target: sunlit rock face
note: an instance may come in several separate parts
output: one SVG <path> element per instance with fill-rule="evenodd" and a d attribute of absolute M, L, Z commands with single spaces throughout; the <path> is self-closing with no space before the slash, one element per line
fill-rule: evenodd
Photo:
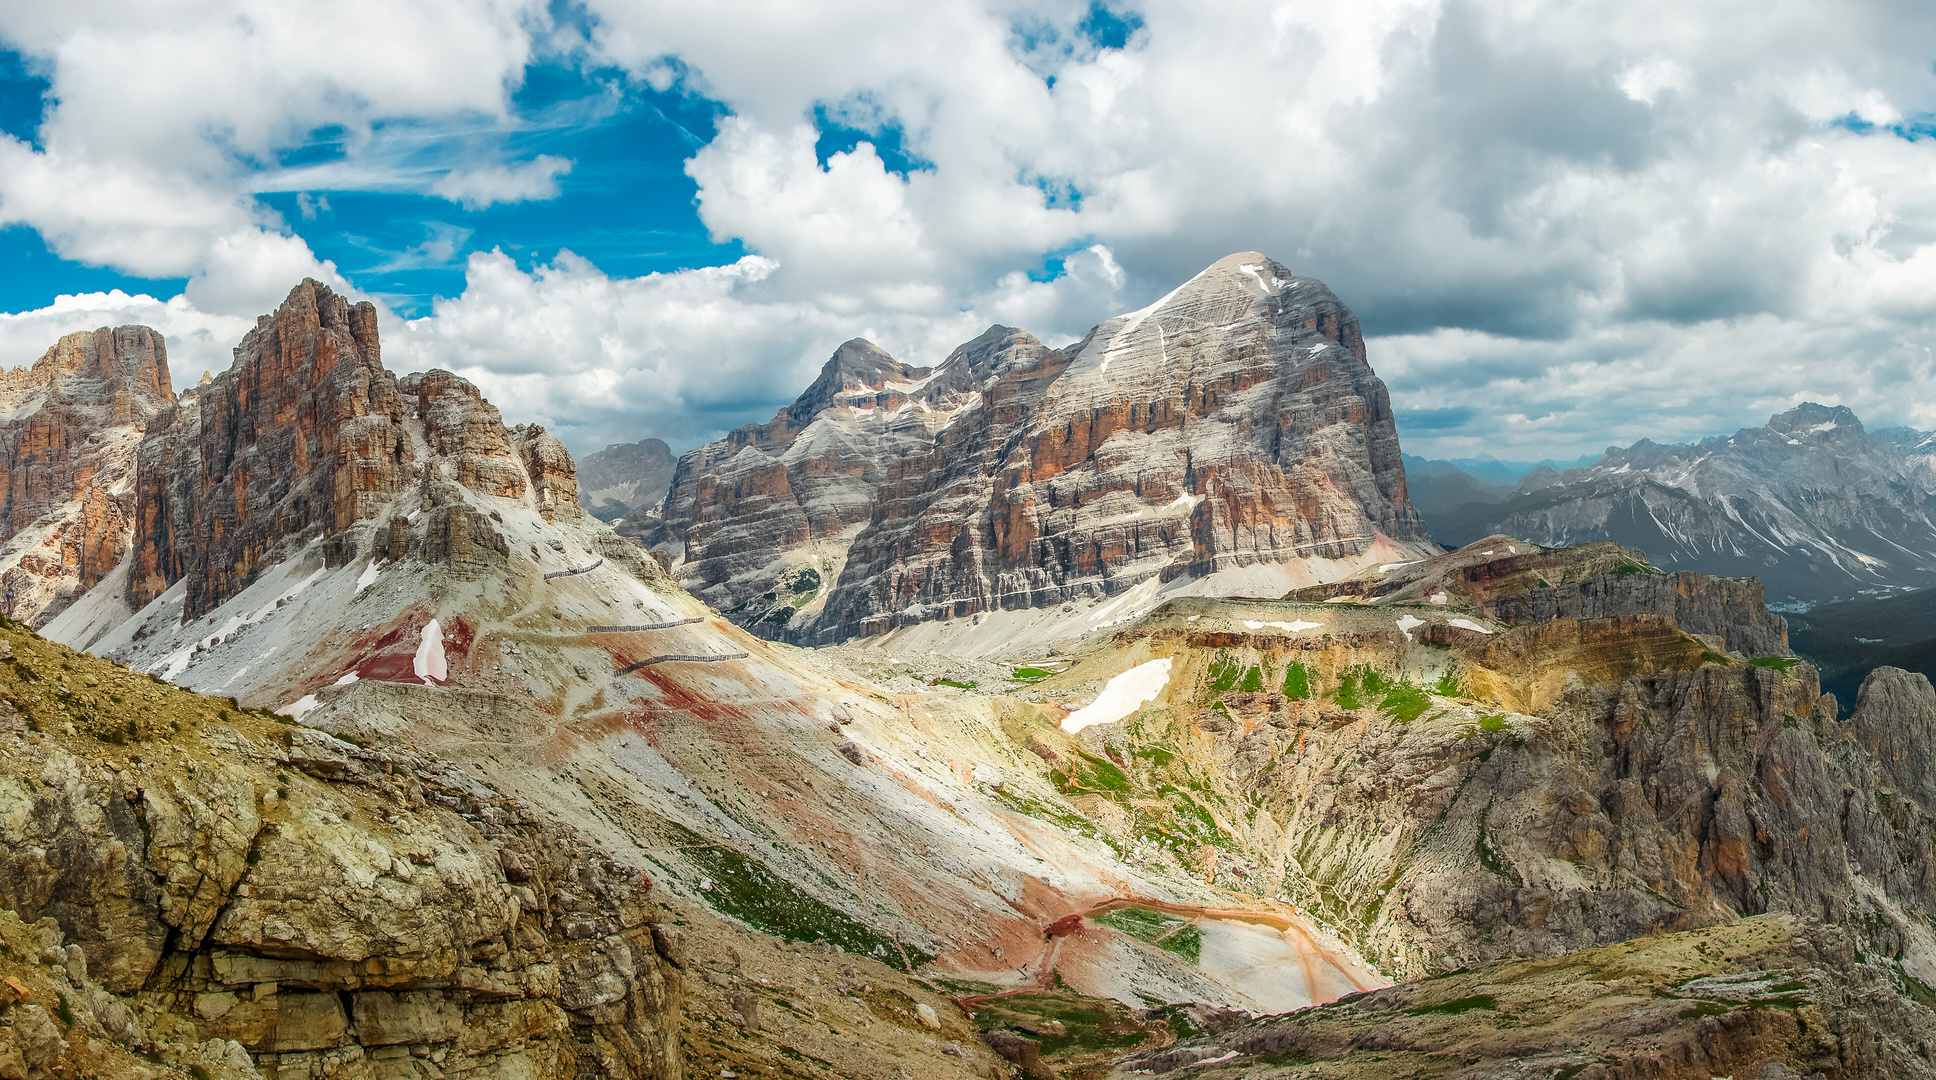
<path fill-rule="evenodd" d="M 369 515 L 405 484 L 403 411 L 395 377 L 382 366 L 374 305 L 353 304 L 316 281 L 304 280 L 272 315 L 264 315 L 236 349 L 236 363 L 151 422 L 141 448 L 135 486 L 136 537 L 127 598 L 138 609 L 183 577 L 189 581 L 185 611 L 197 616 L 245 587 L 265 565 L 278 561 L 276 546 L 290 539 L 310 540 Z"/>
<path fill-rule="evenodd" d="M 724 612 L 770 636 L 822 643 L 929 619 L 1041 606 L 1115 592 L 1153 578 L 1171 581 L 1266 564 L 1352 559 L 1382 543 L 1425 544 L 1425 531 L 1408 498 L 1387 391 L 1368 364 L 1357 319 L 1328 289 L 1255 252 L 1222 259 L 1146 309 L 1107 320 L 1069 348 L 1053 351 L 1022 330 L 994 326 L 933 369 L 908 367 L 863 340 L 844 344 L 808 391 L 767 425 L 751 425 L 683 456 L 653 542 L 682 560 L 679 580 Z"/>
<path fill-rule="evenodd" d="M 160 333 L 141 325 L 66 335 L 31 366 L 0 372 L 0 483 L 7 499 L 0 515 L 0 592 L 8 615 L 40 626 L 60 612 L 80 593 L 107 578 L 128 553 L 134 502 L 131 487 L 136 452 L 145 422 L 172 401 L 165 344 Z"/>

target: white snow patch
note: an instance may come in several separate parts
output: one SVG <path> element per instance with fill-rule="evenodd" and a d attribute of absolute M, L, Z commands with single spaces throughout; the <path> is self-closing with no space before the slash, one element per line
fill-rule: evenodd
<path fill-rule="evenodd" d="M 1490 635 L 1493 631 L 1474 622 L 1461 618 L 1449 619 L 1449 625 L 1481 633 Z"/>
<path fill-rule="evenodd" d="M 1422 560 L 1414 560 L 1406 562 L 1398 562 L 1382 564 L 1378 568 L 1380 573 L 1388 573 L 1395 569 L 1412 564 Z"/>
<path fill-rule="evenodd" d="M 1442 590 L 1433 594 L 1429 598 L 1429 602 L 1434 605 L 1442 606 L 1448 603 L 1448 595 Z"/>
<path fill-rule="evenodd" d="M 358 674 L 355 671 L 351 671 L 338 678 L 332 685 L 341 686 L 353 684 L 359 680 Z"/>
<path fill-rule="evenodd" d="M 276 710 L 280 714 L 285 715 L 297 720 L 320 704 L 315 694 L 312 693 Z"/>
<path fill-rule="evenodd" d="M 1408 642 L 1413 641 L 1412 630 L 1420 626 L 1425 625 L 1425 621 L 1408 614 L 1396 620 L 1396 624 Z"/>
<path fill-rule="evenodd" d="M 1231 1051 L 1219 1056 L 1199 1060 L 1192 1063 L 1190 1067 L 1194 1068 L 1211 1066 L 1231 1061 L 1243 1055 L 1236 1051 Z"/>
<path fill-rule="evenodd" d="M 376 582 L 380 573 L 374 559 L 357 578 L 354 592 L 358 593 Z"/>
<path fill-rule="evenodd" d="M 1838 429 L 1838 424 L 1836 421 L 1831 420 L 1822 424 L 1814 426 L 1810 429 L 1810 433 L 1822 433 Z"/>
<path fill-rule="evenodd" d="M 1159 694 L 1167 684 L 1172 663 L 1171 658 L 1162 658 L 1139 665 L 1109 680 L 1095 701 L 1065 718 L 1061 726 L 1066 732 L 1074 733 L 1092 725 L 1116 722 L 1130 715 Z"/>
<path fill-rule="evenodd" d="M 1200 495 L 1195 495 L 1185 492 L 1179 496 L 1168 505 L 1172 507 L 1183 506 L 1192 511 L 1196 506 L 1202 502 L 1204 497 Z"/>
<path fill-rule="evenodd" d="M 448 672 L 440 624 L 437 619 L 432 619 L 423 627 L 420 646 L 413 660 L 413 673 L 427 685 L 434 680 L 440 682 L 447 680 Z"/>
<path fill-rule="evenodd" d="M 1292 633 L 1320 627 L 1324 624 L 1299 620 L 1291 622 L 1279 621 L 1260 621 L 1244 620 L 1243 623 L 1247 629 L 1255 630 L 1264 627 L 1276 627 Z"/>

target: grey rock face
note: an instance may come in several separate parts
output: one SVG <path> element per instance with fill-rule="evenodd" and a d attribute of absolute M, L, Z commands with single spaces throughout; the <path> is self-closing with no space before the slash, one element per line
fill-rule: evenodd
<path fill-rule="evenodd" d="M 1328 290 L 1257 253 L 1227 256 L 1145 310 L 1108 320 L 1067 350 L 1050 350 L 1022 331 L 995 326 L 931 370 L 906 367 L 864 341 L 843 346 L 807 393 L 768 425 L 745 428 L 682 458 L 656 542 L 684 555 L 680 582 L 721 609 L 773 636 L 824 643 L 926 619 L 1062 603 L 1072 597 L 1114 592 L 1142 581 L 1313 557 L 1348 558 L 1385 540 L 1423 543 L 1423 526 L 1408 500 L 1388 395 L 1367 363 L 1357 320 Z M 832 589 L 810 597 L 792 583 L 808 564 Z M 812 563 L 814 544 L 832 555 Z"/>
<path fill-rule="evenodd" d="M 1871 436 L 1848 408 L 1805 404 L 1771 418 L 1767 426 L 1692 445 L 1660 445 L 1644 440 L 1625 449 L 1613 448 L 1592 466 L 1560 472 L 1543 468 L 1525 476 L 1510 499 L 1497 507 L 1472 506 L 1433 523 L 1441 540 L 1460 544 L 1492 532 L 1553 546 L 1608 540 L 1648 551 L 1659 566 L 1735 576 L 1759 575 L 1776 600 L 1818 601 L 1878 586 L 1925 585 L 1936 576 L 1936 470 L 1919 433 Z"/>
<path fill-rule="evenodd" d="M 668 445 L 660 439 L 649 438 L 628 444 L 614 444 L 587 456 L 577 463 L 581 505 L 601 519 L 610 522 L 658 510 L 670 488 L 676 465 Z"/>
<path fill-rule="evenodd" d="M 1721 638 L 1728 649 L 1752 657 L 1785 654 L 1788 638 L 1782 618 L 1766 609 L 1761 582 L 1755 579 L 1722 579 L 1686 572 L 1664 575 L 1641 572 L 1609 575 L 1492 598 L 1486 603 L 1490 612 L 1506 623 L 1539 622 L 1557 618 L 1602 619 L 1626 615 L 1647 614 L 1669 618 L 1685 632 Z"/>

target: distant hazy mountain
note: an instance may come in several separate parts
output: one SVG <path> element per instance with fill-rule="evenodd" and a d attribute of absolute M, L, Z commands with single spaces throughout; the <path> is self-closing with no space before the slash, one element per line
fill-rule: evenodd
<path fill-rule="evenodd" d="M 1562 469 L 1589 465 L 1598 458 L 1590 454 L 1574 461 L 1507 462 L 1487 457 L 1441 460 L 1429 459 L 1402 454 L 1407 477 L 1408 493 L 1436 539 L 1454 548 L 1488 534 L 1482 526 L 1487 515 L 1484 508 L 1506 502 L 1523 476 L 1541 468 Z M 1440 534 L 1448 523 L 1461 540 L 1455 543 Z M 1469 517 L 1481 527 L 1476 534 L 1466 526 Z"/>
<path fill-rule="evenodd" d="M 674 471 L 674 461 L 667 443 L 657 438 L 647 438 L 636 443 L 611 445 L 582 459 L 577 468 L 581 504 L 595 516 L 607 522 L 657 508 L 663 501 Z"/>
<path fill-rule="evenodd" d="M 1608 540 L 1647 551 L 1658 566 L 1764 579 L 1771 600 L 1810 603 L 1881 589 L 1918 587 L 1936 580 L 1936 441 L 1926 433 L 1899 429 L 1871 435 L 1849 409 L 1809 403 L 1773 417 L 1767 425 L 1689 445 L 1660 445 L 1647 440 L 1609 451 L 1588 468 L 1536 468 L 1520 479 L 1509 497 L 1493 502 L 1483 490 L 1462 505 L 1430 508 L 1414 484 L 1413 495 L 1436 541 L 1457 545 L 1500 532 L 1548 546 Z"/>

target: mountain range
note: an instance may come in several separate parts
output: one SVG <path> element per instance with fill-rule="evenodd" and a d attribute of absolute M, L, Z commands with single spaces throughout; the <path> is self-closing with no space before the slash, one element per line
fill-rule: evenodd
<path fill-rule="evenodd" d="M 586 510 L 579 464 L 541 427 L 508 425 L 475 386 L 448 372 L 385 369 L 374 309 L 304 281 L 241 341 L 230 369 L 174 395 L 158 335 L 133 326 L 68 339 L 11 382 L 6 570 L 20 578 L 0 657 L 0 1076 L 197 1077 L 1076 1077 L 1447 1076 L 1936 1076 L 1936 692 L 1920 675 L 1879 667 L 1844 705 L 1798 657 L 1760 582 L 1677 568 L 1617 542 L 1550 548 L 1498 534 L 1446 552 L 1423 538 L 1384 397 L 1350 313 L 1317 283 L 1244 253 L 1062 351 L 998 326 L 929 371 L 849 342 L 792 409 L 683 456 L 662 513 L 642 515 L 664 561 Z M 618 487 L 645 452 L 607 457 Z M 782 587 L 813 599 L 772 620 Z"/>
<path fill-rule="evenodd" d="M 1067 349 L 1049 349 L 1021 329 L 993 326 L 933 369 L 909 367 L 864 340 L 843 344 L 805 393 L 767 424 L 746 426 L 682 455 L 660 522 L 645 539 L 670 555 L 675 578 L 735 621 L 779 640 L 824 644 L 939 619 L 966 620 L 1003 640 L 1029 621 L 1016 613 L 1119 596 L 1140 588 L 1138 606 L 1188 592 L 1266 595 L 1429 550 L 1423 524 L 1409 501 L 1388 394 L 1368 364 L 1358 319 L 1321 284 L 1255 252 L 1227 256 L 1144 309 L 1104 321 Z"/>
<path fill-rule="evenodd" d="M 1627 448 L 1611 448 L 1589 466 L 1566 469 L 1539 468 L 1527 473 L 1506 495 L 1438 473 L 1437 489 L 1449 492 L 1462 482 L 1477 494 L 1460 506 L 1437 499 L 1428 522 L 1436 539 L 1455 545 L 1497 532 L 1550 546 L 1606 539 L 1645 550 L 1659 565 L 1762 578 L 1774 599 L 1793 606 L 1929 585 L 1936 575 L 1936 473 L 1932 471 L 1928 437 L 1905 429 L 1871 434 L 1848 408 L 1803 404 L 1770 418 L 1769 424 L 1694 444 L 1662 445 L 1644 439 Z"/>

